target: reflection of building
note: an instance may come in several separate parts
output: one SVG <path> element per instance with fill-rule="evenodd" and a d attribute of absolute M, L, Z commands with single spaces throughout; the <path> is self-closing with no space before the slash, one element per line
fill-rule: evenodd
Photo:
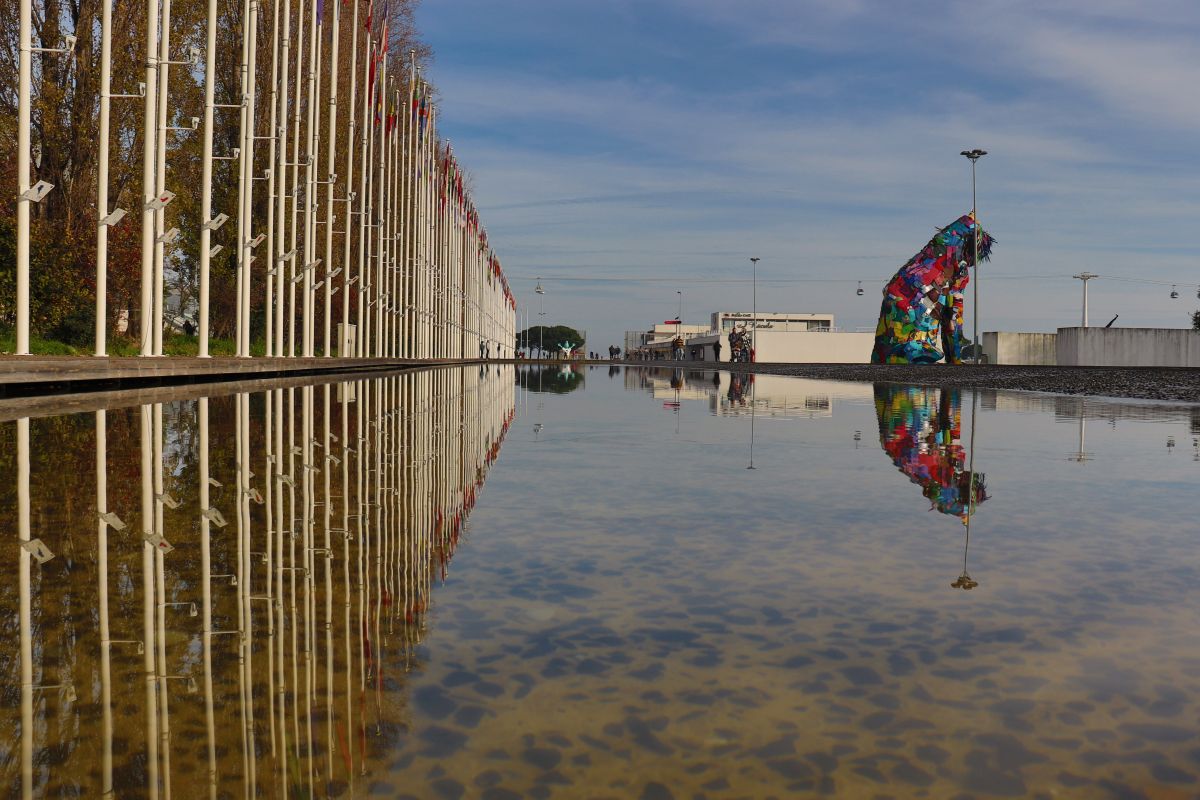
<path fill-rule="evenodd" d="M 800 419 L 832 418 L 838 401 L 866 402 L 871 398 L 871 391 L 869 385 L 843 382 L 816 380 L 785 376 L 758 374 L 753 376 L 754 413 L 761 418 Z M 746 382 L 748 376 L 736 373 L 721 373 L 721 387 L 712 406 L 713 413 L 719 416 L 740 416 L 750 414 L 750 385 Z M 740 382 L 746 386 L 736 386 Z"/>
<path fill-rule="evenodd" d="M 898 469 L 922 488 L 922 494 L 931 502 L 931 509 L 966 520 L 969 496 L 973 488 L 975 505 L 987 500 L 983 474 L 973 476 L 966 466 L 966 453 L 961 444 L 961 402 L 958 390 L 876 384 L 874 390 L 881 445 Z"/>
<path fill-rule="evenodd" d="M 751 414 L 751 397 L 755 398 L 753 412 L 765 418 L 811 419 L 831 418 L 838 401 L 869 402 L 872 396 L 871 385 L 845 382 L 816 380 L 787 376 L 718 371 L 711 369 L 698 369 L 694 366 L 629 368 L 624 371 L 625 389 L 645 391 L 656 399 L 688 401 L 707 400 L 711 413 L 718 416 L 742 416 Z"/>

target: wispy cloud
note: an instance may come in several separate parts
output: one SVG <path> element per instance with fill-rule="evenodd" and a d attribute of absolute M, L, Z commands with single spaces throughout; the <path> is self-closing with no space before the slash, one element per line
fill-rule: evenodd
<path fill-rule="evenodd" d="M 749 252 L 762 256 L 765 278 L 844 277 L 849 284 L 778 285 L 771 302 L 808 310 L 833 310 L 848 326 L 869 325 L 878 309 L 853 295 L 857 280 L 879 283 L 924 242 L 931 229 L 969 207 L 969 169 L 958 150 L 979 145 L 991 152 L 979 165 L 979 197 L 984 220 L 1000 239 L 982 310 L 985 326 L 1051 328 L 1073 321 L 1078 285 L 1068 277 L 1080 269 L 1187 282 L 1200 280 L 1193 230 L 1200 210 L 1200 180 L 1191 151 L 1200 118 L 1200 7 L 1193 3 L 1155 3 L 982 0 L 965 7 L 926 2 L 899 6 L 879 0 L 729 3 L 701 0 L 585 4 L 532 2 L 497 8 L 484 2 L 447 2 L 422 7 L 438 56 L 434 76 L 443 94 L 443 126 L 472 175 L 477 202 L 509 272 L 515 275 L 655 275 L 686 286 L 692 276 L 741 278 Z M 597 284 L 552 287 L 556 310 L 607 340 L 654 320 L 658 304 L 674 302 L 674 289 L 632 282 L 623 290 Z M 1093 301 L 1118 305 L 1127 324 L 1183 324 L 1158 288 L 1126 285 Z M 687 308 L 729 307 L 741 285 L 695 284 Z M 466 5 L 483 32 L 494 19 L 500 39 L 465 41 L 449 32 Z"/>

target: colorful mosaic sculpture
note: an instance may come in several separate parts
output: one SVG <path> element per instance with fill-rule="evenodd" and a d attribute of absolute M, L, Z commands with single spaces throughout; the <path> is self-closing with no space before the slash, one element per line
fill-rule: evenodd
<path fill-rule="evenodd" d="M 895 466 L 914 483 L 922 487 L 922 494 L 931 502 L 931 509 L 966 521 L 969 495 L 973 490 L 975 506 L 988 499 L 984 474 L 976 472 L 974 476 L 966 467 L 966 453 L 961 444 L 961 400 L 958 390 L 895 386 L 888 384 L 875 384 L 875 400 L 882 448 L 891 458 Z"/>
<path fill-rule="evenodd" d="M 953 364 L 962 363 L 963 292 L 969 281 L 969 270 L 974 262 L 974 234 L 978 226 L 969 213 L 940 230 L 923 249 L 903 266 L 885 287 L 871 363 L 884 364 L 916 364 L 935 363 L 942 360 Z M 992 237 L 980 229 L 978 252 L 981 260 L 987 260 L 994 242 Z"/>

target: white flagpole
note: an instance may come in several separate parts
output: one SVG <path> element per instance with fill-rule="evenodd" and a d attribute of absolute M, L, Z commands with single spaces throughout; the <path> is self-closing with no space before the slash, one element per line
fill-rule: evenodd
<path fill-rule="evenodd" d="M 30 265 L 30 207 L 33 200 L 26 195 L 30 190 L 31 169 L 32 37 L 32 0 L 20 0 L 19 21 L 19 57 L 17 148 L 17 193 L 16 314 L 16 355 L 29 355 L 30 309 L 29 281 Z M 22 554 L 24 564 L 28 554 Z M 153 6 L 155 0 L 147 0 Z"/>
<path fill-rule="evenodd" d="M 239 257 L 240 296 L 242 325 L 238 349 L 241 356 L 250 358 L 251 322 L 251 284 L 252 264 L 255 259 L 252 251 L 255 246 L 252 242 L 254 231 L 253 207 L 256 130 L 256 102 L 257 54 L 259 5 L 258 0 L 248 0 L 248 16 L 242 22 L 249 30 L 249 47 L 245 98 L 246 110 L 243 148 L 242 152 L 245 174 L 245 240 L 238 243 L 242 253 Z"/>
<path fill-rule="evenodd" d="M 267 203 L 266 266 L 264 272 L 264 352 L 267 357 L 276 356 L 274 292 L 276 276 L 283 271 L 277 261 L 276 235 L 277 205 L 282 204 L 282 198 L 277 195 L 277 188 L 286 184 L 279 180 L 281 170 L 276 168 L 276 157 L 279 141 L 277 127 L 280 117 L 279 99 L 280 89 L 279 79 L 280 53 L 279 32 L 281 3 L 277 1 L 273 5 L 272 38 L 271 48 L 270 107 L 268 134 L 268 154 L 266 171 L 268 175 Z M 286 93 L 286 79 L 283 88 Z"/>
<path fill-rule="evenodd" d="M 359 151 L 361 158 L 359 174 L 359 188 L 356 201 L 359 225 L 357 274 L 359 278 L 357 292 L 358 298 L 356 324 L 356 355 L 361 358 L 367 355 L 364 321 L 367 317 L 364 306 L 367 300 L 366 248 L 368 233 L 368 221 L 371 205 L 368 182 L 370 119 L 371 100 L 374 88 L 370 80 L 371 63 L 374 56 L 373 39 L 368 29 L 364 51 L 363 79 L 364 87 Z"/>
<path fill-rule="evenodd" d="M 384 260 L 383 241 L 387 206 L 385 201 L 386 193 L 385 175 L 386 157 L 386 127 L 387 41 L 380 41 L 381 55 L 377 79 L 379 82 L 380 118 L 377 122 L 379 129 L 379 152 L 377 176 L 378 185 L 376 191 L 379 213 L 376 220 L 377 227 L 375 231 L 376 246 L 375 283 L 375 341 L 374 354 L 377 358 L 383 356 L 383 311 L 385 283 L 384 278 Z M 383 22 L 386 30 L 387 21 Z"/>
<path fill-rule="evenodd" d="M 159 40 L 157 126 L 157 135 L 155 141 L 155 191 L 160 194 L 165 190 L 165 169 L 167 126 L 167 106 L 169 85 L 171 0 L 162 0 Z M 164 263 L 165 245 L 162 238 L 165 231 L 165 205 L 156 209 L 154 226 L 155 240 L 153 255 L 153 355 L 162 356 L 164 313 Z"/>
<path fill-rule="evenodd" d="M 377 301 L 372 295 L 374 287 L 372 264 L 374 245 L 372 234 L 379 208 L 375 180 L 375 171 L 368 166 L 374 164 L 376 134 L 372 117 L 379 77 L 376 73 L 369 90 L 364 97 L 364 131 L 366 138 L 363 154 L 363 166 L 367 200 L 363 208 L 363 248 L 361 256 L 363 267 L 362 292 L 360 296 L 363 302 L 360 312 L 363 324 L 363 355 L 374 355 L 372 316 L 369 308 Z M 379 54 L 373 51 L 371 57 L 378 62 Z"/>
<path fill-rule="evenodd" d="M 390 211 L 389 215 L 388 266 L 389 301 L 388 306 L 388 339 L 387 356 L 393 358 L 397 356 L 398 338 L 399 312 L 401 308 L 398 255 L 401 229 L 403 224 L 399 177 L 399 167 L 401 148 L 399 131 L 400 95 L 398 75 L 391 88 L 392 108 L 389 121 L 390 157 L 389 169 Z"/>
<path fill-rule="evenodd" d="M 380 143 L 379 171 L 380 203 L 381 212 L 377 234 L 378 249 L 377 254 L 378 303 L 376 309 L 378 323 L 377 338 L 377 357 L 387 357 L 389 321 L 387 310 L 390 304 L 388 265 L 390 254 L 390 244 L 388 237 L 391 225 L 392 199 L 389 180 L 390 174 L 391 140 L 387 124 L 387 105 L 391 82 L 385 76 L 381 84 L 379 113 Z M 386 63 L 386 51 L 382 60 Z"/>
<path fill-rule="evenodd" d="M 355 115 L 357 94 L 358 20 L 359 0 L 353 0 L 351 45 L 350 74 L 350 92 L 347 117 L 348 128 L 346 154 L 346 174 L 345 178 L 346 196 L 345 214 L 346 218 L 343 246 L 342 305 L 342 335 L 338 344 L 338 355 L 343 358 L 353 356 L 357 353 L 345 349 L 350 322 L 350 307 L 351 279 L 350 266 L 353 213 L 356 203 L 359 199 L 351 188 L 352 184 L 356 133 Z"/>
<path fill-rule="evenodd" d="M 106 355 L 107 291 L 107 250 L 109 221 L 108 198 L 110 134 L 111 76 L 111 50 L 112 0 L 102 0 L 103 6 L 101 28 L 101 75 L 100 82 L 97 186 L 96 297 L 95 320 L 95 356 L 102 357 Z"/>
<path fill-rule="evenodd" d="M 287 125 L 289 97 L 291 20 L 291 0 L 283 0 L 282 5 L 283 26 L 280 59 L 282 74 L 279 82 L 278 117 L 272 128 L 272 135 L 279 140 L 276 166 L 278 186 L 275 209 L 276 217 L 276 254 L 271 266 L 275 271 L 275 307 L 274 315 L 275 333 L 273 339 L 275 357 L 284 357 L 285 325 L 285 314 L 289 308 L 285 294 L 287 264 L 292 265 L 292 272 L 296 263 L 293 234 L 293 250 L 285 256 L 285 239 L 287 232 L 287 201 L 296 173 L 295 169 L 289 174 L 287 135 Z"/>
<path fill-rule="evenodd" d="M 205 60 L 204 118 L 201 190 L 201 215 L 199 279 L 198 338 L 198 356 L 204 358 L 209 357 L 210 274 L 211 254 L 211 234 L 214 227 L 212 212 L 212 178 L 216 58 L 217 0 L 208 0 Z"/>
<path fill-rule="evenodd" d="M 333 235 L 336 218 L 334 202 L 335 162 L 337 135 L 337 115 L 338 93 L 340 0 L 329 0 L 333 3 L 331 35 L 329 100 L 327 144 L 325 230 L 325 261 L 323 357 L 332 357 L 331 342 L 332 290 L 334 277 L 333 272 Z"/>
<path fill-rule="evenodd" d="M 404 140 L 404 165 L 403 169 L 404 193 L 403 217 L 405 222 L 403 233 L 401 259 L 403 318 L 402 329 L 404 333 L 401 354 L 407 358 L 413 358 L 415 307 L 413 294 L 414 280 L 415 209 L 414 202 L 415 174 L 414 166 L 417 119 L 415 115 L 416 93 L 416 68 L 415 51 L 410 51 L 410 68 L 408 100 L 404 112 L 406 136 Z"/>
<path fill-rule="evenodd" d="M 235 333 L 235 352 L 238 357 L 245 355 L 242 351 L 242 338 L 244 325 L 242 295 L 244 285 L 241 277 L 245 266 L 244 260 L 247 250 L 245 243 L 248 238 L 250 229 L 248 192 L 249 154 L 246 141 L 251 109 L 248 99 L 252 78 L 249 73 L 250 29 L 248 19 L 251 0 L 242 0 L 242 47 L 239 65 L 240 77 L 240 98 L 238 164 L 238 190 L 235 256 L 236 314 Z"/>
<path fill-rule="evenodd" d="M 305 221 L 304 240 L 305 262 L 302 282 L 304 305 L 302 353 L 306 358 L 313 355 L 313 329 L 314 325 L 313 274 L 316 268 L 315 258 L 316 232 L 315 202 L 316 196 L 317 111 L 319 100 L 318 76 L 320 48 L 317 6 L 321 0 L 314 0 L 309 18 L 309 30 L 310 36 L 307 69 L 307 134 L 305 184 Z"/>
<path fill-rule="evenodd" d="M 299 222 L 299 191 L 301 187 L 299 181 L 301 133 L 301 112 L 303 105 L 302 83 L 303 79 L 303 68 L 305 56 L 303 51 L 304 35 L 305 0 L 300 0 L 297 16 L 297 40 L 295 58 L 295 78 L 293 111 L 292 178 L 288 185 L 292 197 L 291 210 L 291 220 L 290 251 L 293 255 L 291 259 L 291 280 L 288 284 L 288 357 L 294 357 L 296 348 L 296 302 L 297 286 L 295 281 L 298 263 L 301 270 L 305 268 L 305 262 L 310 256 L 306 247 L 302 258 L 298 248 Z"/>
<path fill-rule="evenodd" d="M 141 243 L 141 282 L 139 316 L 140 334 L 140 355 L 149 356 L 153 353 L 152 318 L 153 311 L 152 302 L 154 253 L 156 233 L 156 207 L 158 199 L 156 183 L 155 157 L 157 85 L 157 40 L 159 24 L 158 9 L 158 0 L 147 0 L 145 95 L 143 127 L 143 197 Z M 22 351 L 18 340 L 18 352 Z M 28 146 L 21 151 L 27 151 Z"/>

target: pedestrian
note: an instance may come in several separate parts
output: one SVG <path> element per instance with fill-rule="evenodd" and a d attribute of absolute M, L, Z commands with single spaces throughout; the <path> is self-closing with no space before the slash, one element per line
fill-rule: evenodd
<path fill-rule="evenodd" d="M 722 346 L 719 339 L 713 343 L 714 361 L 720 362 L 720 355 Z"/>

